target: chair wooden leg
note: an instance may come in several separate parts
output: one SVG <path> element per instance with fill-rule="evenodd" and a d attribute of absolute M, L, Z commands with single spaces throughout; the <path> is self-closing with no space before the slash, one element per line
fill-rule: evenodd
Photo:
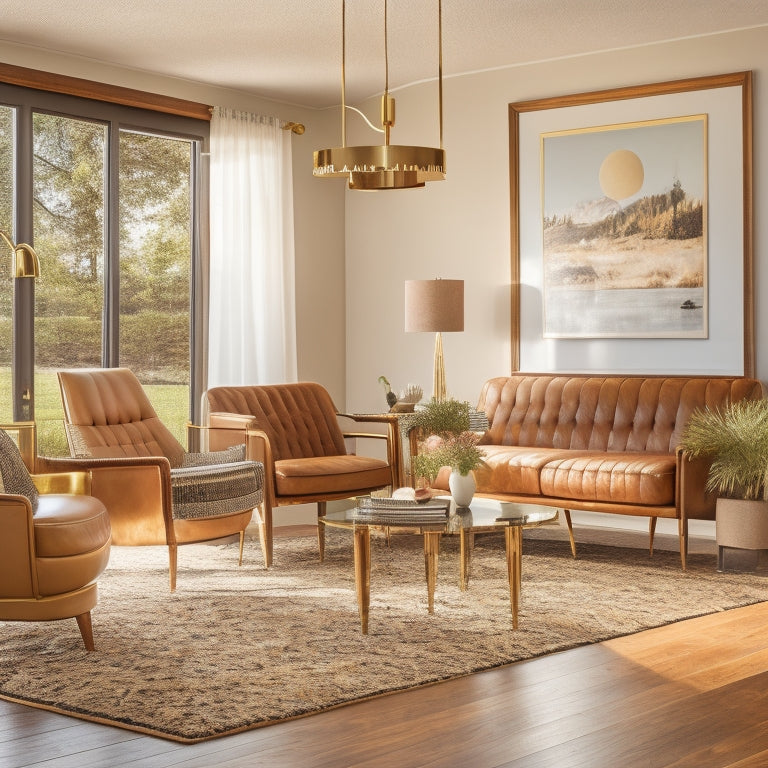
<path fill-rule="evenodd" d="M 327 509 L 327 502 L 323 501 L 319 501 L 317 504 L 318 524 L 318 529 L 317 533 L 318 537 L 319 557 L 321 564 L 324 560 L 325 548 L 325 525 L 319 521 L 321 517 L 325 517 Z"/>
<path fill-rule="evenodd" d="M 239 566 L 242 566 L 243 561 L 243 557 L 245 537 L 245 531 L 241 530 L 239 534 Z"/>
<path fill-rule="evenodd" d="M 265 568 L 271 567 L 273 556 L 273 536 L 272 513 L 272 508 L 264 501 L 261 507 L 256 510 L 259 518 L 258 526 Z"/>
<path fill-rule="evenodd" d="M 563 511 L 569 534 L 570 545 L 572 553 L 573 558 L 577 558 L 575 538 L 574 538 L 571 514 L 570 510 L 565 509 Z"/>
<path fill-rule="evenodd" d="M 653 556 L 654 545 L 654 541 L 656 528 L 658 518 L 654 517 L 650 517 L 649 522 L 649 556 Z"/>
<path fill-rule="evenodd" d="M 173 592 L 176 590 L 177 573 L 177 559 L 178 550 L 176 544 L 169 544 L 169 567 L 170 587 L 170 591 Z"/>
<path fill-rule="evenodd" d="M 90 612 L 86 612 L 75 617 L 85 646 L 86 650 L 90 652 L 94 651 L 95 647 L 93 635 L 91 617 Z"/>

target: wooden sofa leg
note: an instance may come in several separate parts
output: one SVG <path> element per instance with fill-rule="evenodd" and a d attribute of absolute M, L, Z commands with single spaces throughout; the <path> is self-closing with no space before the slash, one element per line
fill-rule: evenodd
<path fill-rule="evenodd" d="M 238 565 L 242 567 L 243 559 L 244 548 L 245 536 L 245 531 L 241 530 L 239 534 L 239 561 Z"/>
<path fill-rule="evenodd" d="M 85 646 L 86 650 L 92 653 L 95 649 L 90 612 L 86 612 L 75 617 Z"/>
<path fill-rule="evenodd" d="M 577 557 L 576 546 L 574 536 L 570 510 L 564 509 L 563 511 L 569 534 L 569 537 L 572 555 L 574 559 Z"/>
<path fill-rule="evenodd" d="M 652 557 L 654 549 L 654 540 L 657 522 L 658 518 L 652 516 L 649 520 L 649 556 Z"/>
<path fill-rule="evenodd" d="M 688 519 L 682 516 L 679 520 L 679 530 L 680 546 L 681 564 L 684 572 L 687 568 L 688 538 Z"/>
<path fill-rule="evenodd" d="M 323 501 L 319 501 L 317 504 L 318 526 L 317 534 L 318 538 L 319 556 L 320 563 L 324 562 L 325 546 L 325 525 L 319 520 L 326 515 L 327 507 L 327 502 Z"/>

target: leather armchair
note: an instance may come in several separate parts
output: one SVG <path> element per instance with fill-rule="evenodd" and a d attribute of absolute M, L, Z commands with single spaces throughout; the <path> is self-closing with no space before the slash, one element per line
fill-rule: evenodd
<path fill-rule="evenodd" d="M 0 430 L 0 477 L 4 491 L 0 495 L 0 525 L 4 534 L 0 540 L 0 621 L 46 621 L 76 618 L 87 651 L 95 650 L 90 612 L 97 603 L 97 579 L 107 566 L 111 541 L 109 516 L 103 503 L 88 494 L 90 478 L 86 472 L 61 475 L 30 476 L 14 443 L 5 431 Z"/>
<path fill-rule="evenodd" d="M 91 477 L 91 493 L 102 501 L 109 511 L 115 545 L 167 545 L 169 554 L 170 589 L 176 590 L 178 545 L 239 535 L 241 565 L 243 554 L 244 532 L 263 497 L 263 465 L 245 459 L 244 445 L 225 452 L 197 454 L 187 452 L 160 420 L 135 375 L 125 368 L 60 371 L 58 375 L 65 415 L 65 426 L 72 459 L 38 459 L 39 464 L 49 469 L 87 469 Z"/>
<path fill-rule="evenodd" d="M 262 518 L 259 524 L 265 563 L 271 566 L 273 554 L 273 508 L 281 506 L 317 502 L 318 518 L 325 514 L 327 500 L 348 498 L 393 485 L 395 481 L 393 474 L 396 420 L 361 416 L 345 416 L 355 422 L 384 422 L 386 433 L 342 431 L 339 419 L 344 416 L 338 412 L 328 392 L 318 383 L 304 382 L 261 386 L 231 386 L 212 388 L 203 397 L 207 410 L 209 448 L 220 449 L 245 441 L 248 458 L 262 462 L 265 468 L 265 498 Z M 387 460 L 348 454 L 344 437 L 383 439 L 387 441 Z M 318 524 L 318 540 L 321 561 L 324 554 L 324 526 Z"/>

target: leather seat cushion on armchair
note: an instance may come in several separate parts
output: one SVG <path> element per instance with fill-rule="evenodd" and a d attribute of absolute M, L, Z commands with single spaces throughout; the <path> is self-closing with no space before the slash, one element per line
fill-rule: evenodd
<path fill-rule="evenodd" d="M 46 494 L 40 496 L 37 509 L 33 517 L 39 591 L 43 595 L 54 595 L 77 589 L 97 578 L 105 568 L 109 558 L 111 534 L 108 512 L 102 503 L 94 497 L 68 494 Z"/>
<path fill-rule="evenodd" d="M 389 485 L 391 478 L 391 470 L 386 462 L 375 458 L 345 454 L 334 456 L 323 456 L 308 458 L 284 459 L 275 462 L 275 473 L 276 493 L 281 496 L 311 496 L 315 494 L 354 492 L 361 488 Z"/>

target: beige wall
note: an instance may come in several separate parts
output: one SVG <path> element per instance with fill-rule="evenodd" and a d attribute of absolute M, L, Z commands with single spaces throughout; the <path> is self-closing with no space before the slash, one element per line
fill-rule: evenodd
<path fill-rule="evenodd" d="M 482 383 L 491 376 L 510 373 L 509 315 L 510 255 L 508 104 L 522 100 L 624 86 L 746 70 L 754 70 L 755 277 L 756 281 L 757 374 L 768 381 L 768 334 L 765 330 L 768 288 L 768 219 L 760 214 L 765 205 L 760 193 L 768 186 L 768 159 L 765 150 L 768 127 L 768 26 L 752 30 L 579 57 L 447 79 L 444 84 L 445 142 L 449 178 L 423 189 L 383 193 L 346 193 L 347 312 L 347 396 L 349 409 L 363 411 L 383 405 L 378 376 L 384 373 L 396 388 L 418 381 L 431 394 L 433 340 L 425 334 L 406 334 L 403 330 L 403 280 L 439 277 L 465 279 L 465 333 L 444 334 L 447 386 L 452 395 L 475 403 Z M 392 143 L 435 143 L 434 84 L 423 84 L 396 93 L 398 124 L 393 132 Z M 369 103 L 365 108 L 369 115 L 377 106 Z"/>
<path fill-rule="evenodd" d="M 338 142 L 337 110 L 317 111 L 266 100 L 239 92 L 122 68 L 101 65 L 85 59 L 63 56 L 27 47 L 0 42 L 0 62 L 157 93 L 219 106 L 223 106 L 276 116 L 287 121 L 297 121 L 306 124 L 305 135 L 293 137 L 295 220 L 298 368 L 299 378 L 321 382 L 328 388 L 340 408 L 345 400 L 345 346 L 344 201 L 343 186 L 325 183 L 311 177 L 312 153 L 315 148 Z"/>

